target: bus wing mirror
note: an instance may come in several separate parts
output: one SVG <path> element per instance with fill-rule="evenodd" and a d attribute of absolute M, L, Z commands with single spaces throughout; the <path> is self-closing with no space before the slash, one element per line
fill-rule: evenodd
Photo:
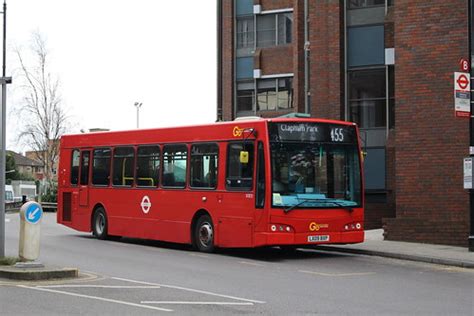
<path fill-rule="evenodd" d="M 240 151 L 240 163 L 243 164 L 247 164 L 249 160 L 249 152 L 247 151 Z"/>

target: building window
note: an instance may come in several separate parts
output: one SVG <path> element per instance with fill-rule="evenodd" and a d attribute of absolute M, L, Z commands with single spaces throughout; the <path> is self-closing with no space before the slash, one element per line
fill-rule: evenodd
<path fill-rule="evenodd" d="M 278 78 L 274 79 L 263 79 L 257 81 L 257 105 L 259 111 L 276 110 L 283 110 L 288 109 L 292 107 L 293 92 L 292 85 L 292 78 Z"/>
<path fill-rule="evenodd" d="M 361 26 L 348 28 L 348 66 L 353 67 L 373 65 L 385 65 L 384 29 L 384 25 L 373 25 L 371 26 Z"/>
<path fill-rule="evenodd" d="M 237 112 L 244 112 L 253 111 L 253 105 L 255 102 L 255 86 L 253 80 L 251 81 L 247 81 L 237 82 L 237 106 L 236 108 Z"/>
<path fill-rule="evenodd" d="M 382 69 L 378 69 L 351 71 L 349 73 L 349 98 L 350 120 L 357 123 L 360 128 L 365 128 L 386 127 L 386 91 L 385 68 Z"/>
<path fill-rule="evenodd" d="M 236 14 L 237 16 L 253 14 L 253 7 L 254 5 L 253 0 L 237 0 L 239 1 L 235 1 L 236 10 Z"/>
<path fill-rule="evenodd" d="M 281 45 L 290 44 L 292 41 L 292 27 L 293 17 L 291 12 L 289 13 L 269 14 L 261 15 L 257 16 L 257 47 L 268 47 L 277 45 Z"/>
<path fill-rule="evenodd" d="M 237 19 L 237 49 L 246 48 L 254 48 L 254 16 L 248 17 L 241 17 Z"/>
<path fill-rule="evenodd" d="M 386 177 L 386 162 L 385 164 L 386 155 L 385 148 L 367 148 L 366 151 L 367 154 L 364 162 L 365 190 L 384 190 L 386 187 L 385 183 Z"/>
<path fill-rule="evenodd" d="M 389 81 L 389 94 L 388 92 L 389 98 L 389 128 L 393 129 L 395 126 L 395 69 L 393 66 L 389 66 L 391 67 L 388 67 L 389 77 L 388 75 Z"/>
<path fill-rule="evenodd" d="M 277 15 L 278 33 L 278 40 L 277 45 L 291 44 L 292 40 L 292 24 L 293 18 L 292 13 L 285 13 Z"/>
<path fill-rule="evenodd" d="M 236 58 L 236 80 L 253 78 L 253 76 L 254 62 L 253 57 L 243 57 L 239 58 Z"/>
<path fill-rule="evenodd" d="M 349 9 L 365 8 L 370 7 L 377 6 L 381 6 L 385 5 L 385 1 L 387 0 L 349 0 L 347 4 Z"/>

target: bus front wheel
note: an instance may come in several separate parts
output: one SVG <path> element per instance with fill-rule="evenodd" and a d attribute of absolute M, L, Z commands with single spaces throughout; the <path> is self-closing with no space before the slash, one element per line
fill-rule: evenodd
<path fill-rule="evenodd" d="M 107 230 L 107 218 L 105 212 L 105 210 L 101 207 L 97 209 L 96 209 L 95 213 L 94 213 L 92 226 L 93 234 L 96 238 L 101 239 L 103 240 L 107 238 L 108 235 Z"/>
<path fill-rule="evenodd" d="M 195 227 L 194 232 L 194 240 L 196 248 L 200 251 L 209 253 L 214 251 L 215 246 L 214 245 L 214 228 L 211 217 L 207 215 L 202 215 L 198 220 Z"/>

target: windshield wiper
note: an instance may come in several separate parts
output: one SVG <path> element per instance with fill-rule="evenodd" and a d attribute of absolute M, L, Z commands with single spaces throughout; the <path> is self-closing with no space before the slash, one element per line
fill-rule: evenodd
<path fill-rule="evenodd" d="M 328 200 L 322 202 L 331 203 L 332 203 L 351 212 L 355 211 L 349 206 L 343 204 L 339 202 Z"/>
<path fill-rule="evenodd" d="M 284 208 L 284 213 L 287 213 L 307 202 L 312 201 L 316 201 L 313 199 L 304 199 L 304 200 L 285 209 Z"/>
<path fill-rule="evenodd" d="M 298 207 L 307 202 L 313 202 L 326 203 L 330 203 L 342 208 L 343 208 L 351 212 L 353 212 L 353 208 L 350 207 L 339 202 L 333 201 L 326 199 L 305 199 L 300 202 L 296 204 L 291 206 L 288 208 L 284 209 L 284 213 L 287 213 Z"/>

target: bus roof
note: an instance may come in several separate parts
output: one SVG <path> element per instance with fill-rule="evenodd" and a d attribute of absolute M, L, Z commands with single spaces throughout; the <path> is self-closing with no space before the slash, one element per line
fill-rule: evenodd
<path fill-rule="evenodd" d="M 199 142 L 229 140 L 233 139 L 238 140 L 243 135 L 237 131 L 252 129 L 265 131 L 268 122 L 283 123 L 283 122 L 304 123 L 328 123 L 346 125 L 355 125 L 355 123 L 334 120 L 310 118 L 264 118 L 256 119 L 252 117 L 247 120 L 242 120 L 219 122 L 209 124 L 143 129 L 87 133 L 63 135 L 61 138 L 61 147 L 74 147 L 113 146 L 131 144 L 149 144 L 173 142 Z"/>

